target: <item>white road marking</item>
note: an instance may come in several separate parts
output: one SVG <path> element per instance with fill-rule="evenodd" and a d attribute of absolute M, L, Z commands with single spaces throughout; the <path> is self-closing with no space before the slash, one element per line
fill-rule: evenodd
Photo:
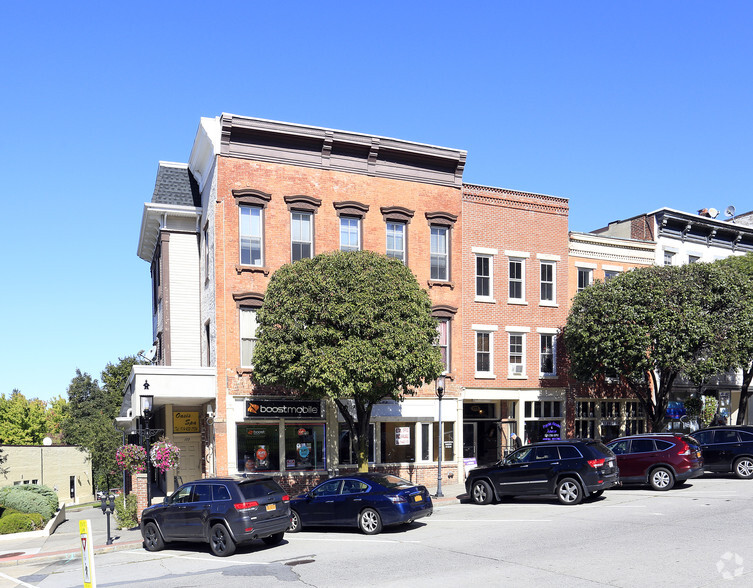
<path fill-rule="evenodd" d="M 450 522 L 453 523 L 497 523 L 520 522 L 552 522 L 552 519 L 485 519 L 481 520 L 459 519 L 440 519 L 432 521 L 432 525 L 436 523 Z"/>
<path fill-rule="evenodd" d="M 38 587 L 7 575 L 1 572 L 0 573 L 0 578 L 3 578 L 16 583 L 13 585 L 18 585 L 22 586 L 26 588 L 38 588 Z"/>

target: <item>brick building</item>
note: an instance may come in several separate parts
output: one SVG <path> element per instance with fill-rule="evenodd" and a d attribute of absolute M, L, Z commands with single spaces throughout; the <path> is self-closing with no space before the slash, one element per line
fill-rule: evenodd
<path fill-rule="evenodd" d="M 562 355 L 558 340 L 567 316 L 568 202 L 564 198 L 466 184 L 463 189 L 463 300 L 462 339 L 464 363 L 458 381 L 462 388 L 463 457 L 485 463 L 497 460 L 510 449 L 512 432 L 529 441 L 563 437 L 567 380 L 559 366 Z"/>

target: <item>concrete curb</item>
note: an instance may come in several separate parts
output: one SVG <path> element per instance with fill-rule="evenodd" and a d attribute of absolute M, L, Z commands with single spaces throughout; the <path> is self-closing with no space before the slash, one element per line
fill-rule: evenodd
<path fill-rule="evenodd" d="M 46 563 L 65 562 L 81 558 L 81 550 L 66 550 L 55 552 L 44 552 L 32 554 L 26 554 L 11 558 L 0 559 L 0 567 L 23 565 L 29 563 L 35 564 L 40 563 Z M 135 549 L 143 547 L 143 541 L 139 540 L 107 545 L 103 545 L 95 546 L 93 554 L 97 555 L 119 551 Z"/>

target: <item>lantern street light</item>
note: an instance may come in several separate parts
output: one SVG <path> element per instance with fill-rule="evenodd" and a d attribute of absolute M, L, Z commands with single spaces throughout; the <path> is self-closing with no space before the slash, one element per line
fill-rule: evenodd
<path fill-rule="evenodd" d="M 442 457 L 444 446 L 442 415 L 442 400 L 445 389 L 445 376 L 439 376 L 435 383 L 435 392 L 438 399 L 438 418 L 439 422 L 438 441 L 438 465 L 437 488 L 435 496 L 439 498 L 443 497 L 441 486 L 442 476 L 441 472 L 442 466 Z"/>

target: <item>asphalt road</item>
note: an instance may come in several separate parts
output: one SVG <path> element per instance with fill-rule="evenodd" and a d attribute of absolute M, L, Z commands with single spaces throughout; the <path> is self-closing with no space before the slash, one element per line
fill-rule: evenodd
<path fill-rule="evenodd" d="M 433 517 L 419 521 L 409 527 L 389 528 L 379 535 L 367 538 L 354 530 L 318 530 L 286 535 L 283 544 L 269 548 L 260 543 L 240 549 L 232 558 L 214 558 L 203 545 L 183 545 L 153 554 L 140 549 L 98 555 L 95 559 L 96 586 L 153 587 L 234 586 L 333 586 L 461 586 L 486 585 L 588 587 L 660 587 L 753 586 L 753 544 L 750 527 L 753 520 L 753 482 L 727 477 L 703 477 L 666 493 L 641 489 L 608 490 L 600 499 L 577 506 L 561 506 L 553 499 L 518 499 L 488 506 L 461 504 L 438 507 Z M 83 585 L 80 558 L 70 562 L 0 569 L 0 586 L 59 588 Z"/>

